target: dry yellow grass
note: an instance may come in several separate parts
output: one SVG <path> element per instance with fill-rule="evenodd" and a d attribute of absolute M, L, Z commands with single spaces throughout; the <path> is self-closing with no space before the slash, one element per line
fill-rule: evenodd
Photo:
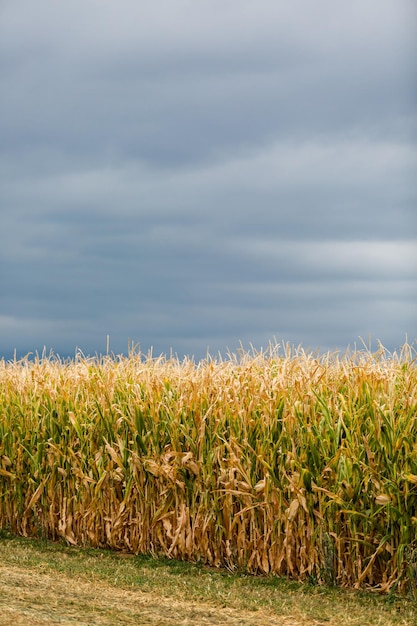
<path fill-rule="evenodd" d="M 0 526 L 22 535 L 42 535 L 54 539 L 61 537 L 72 543 L 163 555 L 258 573 L 273 573 L 351 586 L 415 591 L 417 567 L 417 442 L 417 372 L 414 349 L 406 344 L 400 353 L 389 354 L 382 346 L 374 354 L 366 350 L 351 353 L 316 355 L 286 346 L 272 345 L 268 351 L 200 362 L 146 357 L 133 351 L 128 357 L 78 358 L 66 362 L 52 358 L 0 363 Z"/>

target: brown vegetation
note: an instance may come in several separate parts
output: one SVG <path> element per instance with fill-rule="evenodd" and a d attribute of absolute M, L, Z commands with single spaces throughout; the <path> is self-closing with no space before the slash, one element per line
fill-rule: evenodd
<path fill-rule="evenodd" d="M 134 352 L 127 357 L 77 358 L 66 363 L 56 358 L 0 362 L 0 527 L 27 536 L 63 537 L 71 544 L 106 547 L 138 553 L 151 553 L 256 573 L 272 573 L 348 586 L 414 590 L 416 585 L 417 471 L 417 373 L 413 349 L 406 344 L 400 354 L 389 355 L 382 347 L 376 352 L 315 355 L 286 346 L 281 356 L 277 345 L 266 352 L 201 362 L 146 357 Z"/>

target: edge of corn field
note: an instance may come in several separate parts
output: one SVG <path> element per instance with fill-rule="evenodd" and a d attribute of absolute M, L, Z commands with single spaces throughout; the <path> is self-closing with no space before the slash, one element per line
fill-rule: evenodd
<path fill-rule="evenodd" d="M 67 546 L 62 542 L 21 538 L 3 530 L 0 535 L 0 626 L 12 624 L 19 626 L 30 622 L 34 626 L 76 623 L 80 626 L 124 624 L 157 624 L 161 626 L 176 626 L 182 624 L 250 626 L 374 626 L 414 626 L 417 622 L 417 603 L 411 599 L 391 593 L 383 594 L 366 591 L 356 591 L 308 583 L 301 583 L 272 575 L 256 576 L 216 569 L 201 565 L 143 555 L 134 556 L 107 550 Z"/>

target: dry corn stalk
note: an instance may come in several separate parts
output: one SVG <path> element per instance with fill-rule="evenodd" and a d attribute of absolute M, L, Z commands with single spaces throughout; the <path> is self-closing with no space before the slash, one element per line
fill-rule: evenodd
<path fill-rule="evenodd" d="M 213 565 L 317 579 L 352 586 L 368 585 L 388 590 L 395 584 L 405 590 L 409 584 L 407 555 L 416 543 L 417 512 L 417 374 L 414 349 L 406 344 L 400 353 L 390 354 L 381 347 L 373 354 L 367 351 L 319 356 L 286 346 L 271 345 L 268 351 L 199 362 L 147 357 L 133 352 L 127 357 L 92 359 L 81 357 L 64 362 L 57 358 L 0 362 L 0 526 L 25 535 L 40 534 L 77 543 L 204 561 Z"/>

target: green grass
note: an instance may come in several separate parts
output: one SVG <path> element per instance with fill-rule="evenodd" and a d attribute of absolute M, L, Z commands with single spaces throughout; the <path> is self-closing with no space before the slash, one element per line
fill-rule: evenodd
<path fill-rule="evenodd" d="M 136 556 L 105 550 L 74 547 L 48 541 L 18 538 L 2 530 L 0 541 L 0 608 L 9 610 L 13 618 L 9 623 L 20 624 L 82 623 L 91 624 L 181 624 L 185 623 L 208 624 L 280 624 L 336 626 L 341 624 L 355 626 L 414 626 L 417 622 L 417 603 L 409 597 L 348 590 L 292 581 L 274 576 L 254 576 L 209 568 L 205 566 L 143 555 Z M 30 622 L 18 621 L 27 618 L 32 615 Z M 7 624 L 0 616 L 0 624 Z"/>

